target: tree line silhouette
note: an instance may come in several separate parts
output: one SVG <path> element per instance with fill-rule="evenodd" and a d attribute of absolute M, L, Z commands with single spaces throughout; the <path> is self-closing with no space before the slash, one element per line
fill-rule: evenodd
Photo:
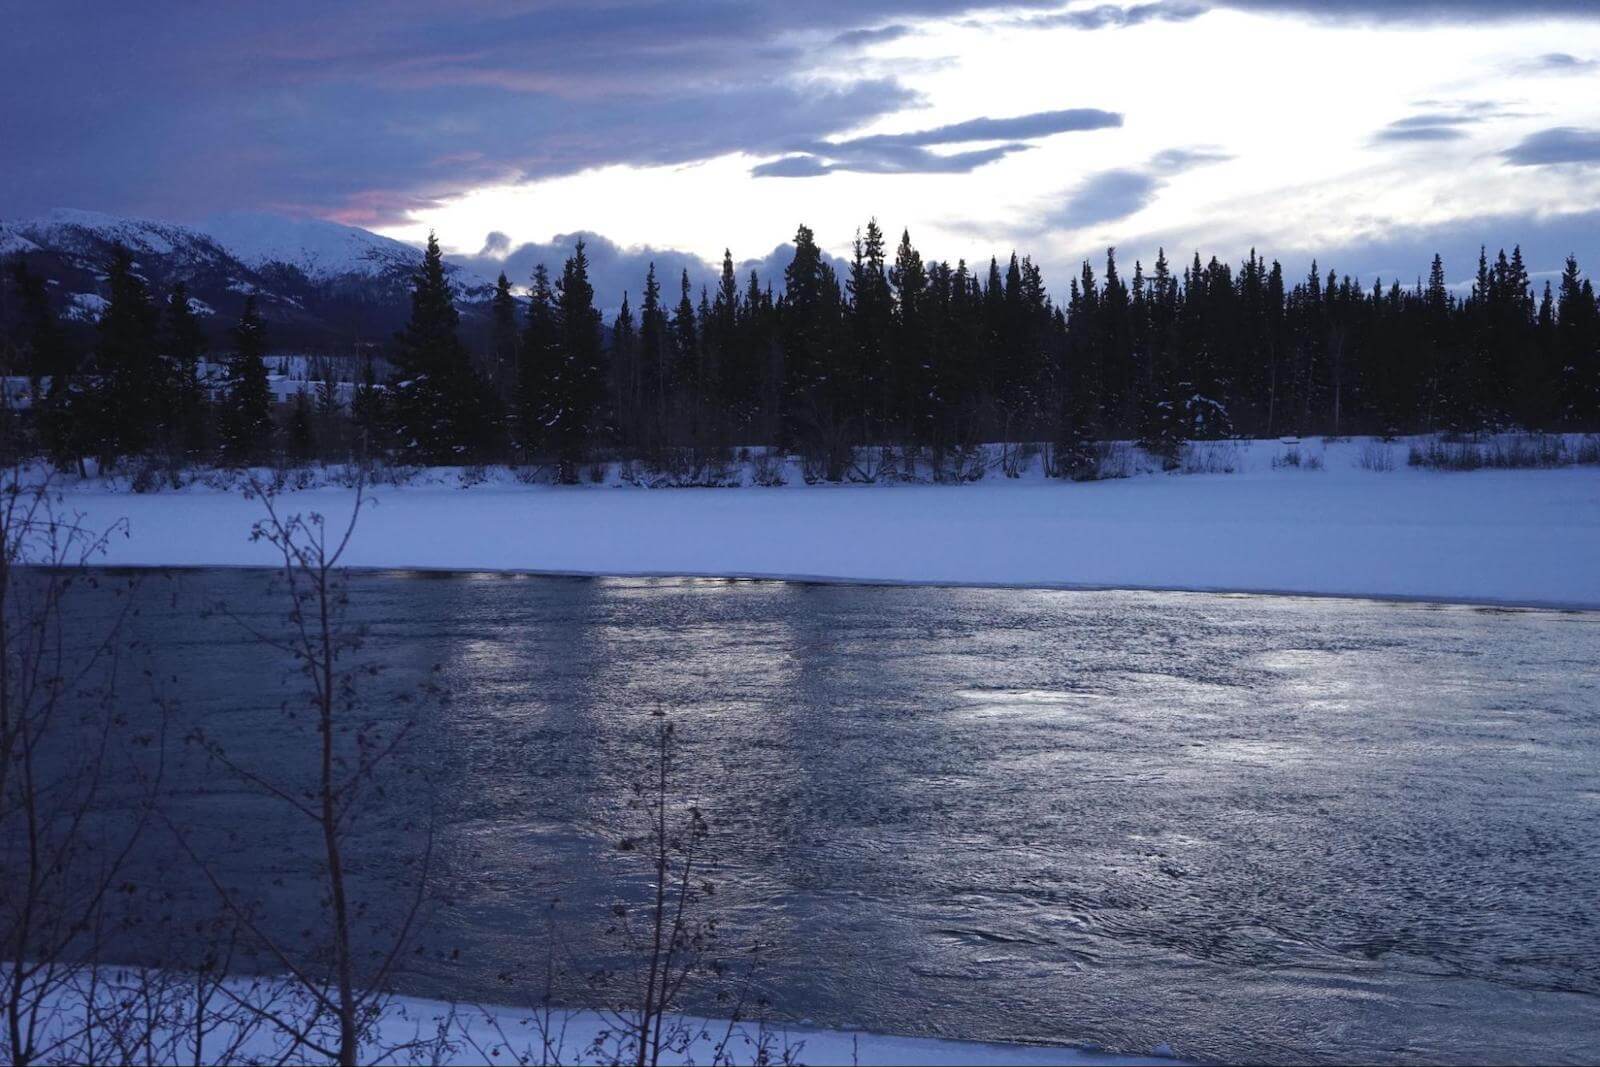
<path fill-rule="evenodd" d="M 554 279 L 541 264 L 521 297 L 502 273 L 493 302 L 487 351 L 467 347 L 437 242 L 431 237 L 413 286 L 410 322 L 379 359 L 369 357 L 342 387 L 329 372 L 281 405 L 268 391 L 266 328 L 252 298 L 232 333 L 222 381 L 201 380 L 208 347 L 180 283 L 158 302 L 123 251 L 114 255 L 92 353 L 72 352 L 39 279 L 19 259 L 12 272 L 19 308 L 7 362 L 29 380 L 30 403 L 7 413 L 6 448 L 82 469 L 91 457 L 105 470 L 130 457 L 157 455 L 177 462 L 242 464 L 367 456 L 424 464 L 543 463 L 569 483 L 593 460 L 618 457 L 692 473 L 724 461 L 735 447 L 769 447 L 801 455 L 815 478 L 841 479 L 864 447 L 923 457 L 935 475 L 985 441 L 1048 443 L 1051 474 L 1091 477 L 1098 442 L 1126 438 L 1173 464 L 1183 442 L 1239 436 L 1474 433 L 1504 429 L 1591 430 L 1600 427 L 1600 310 L 1593 287 L 1570 257 L 1558 282 L 1535 289 L 1519 249 L 1481 257 L 1469 291 L 1453 292 L 1437 255 L 1425 280 L 1364 284 L 1316 267 L 1296 281 L 1253 251 L 1238 267 L 1197 254 L 1179 273 L 1163 254 L 1128 274 L 1110 249 L 1100 272 L 1086 261 L 1061 302 L 1051 298 L 1038 265 L 1014 254 L 983 269 L 922 258 L 906 232 L 891 255 L 876 220 L 859 233 L 842 277 L 802 225 L 782 281 L 738 276 L 727 253 L 714 289 L 648 273 L 636 308 L 627 297 L 607 329 L 597 308 L 582 242 Z"/>

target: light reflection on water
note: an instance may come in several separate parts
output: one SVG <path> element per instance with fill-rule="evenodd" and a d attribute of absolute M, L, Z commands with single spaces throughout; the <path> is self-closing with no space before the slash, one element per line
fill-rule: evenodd
<path fill-rule="evenodd" d="M 450 906 L 434 917 L 462 958 L 408 978 L 419 993 L 449 989 L 490 1000 L 505 992 L 492 976 L 544 955 L 546 901 L 562 896 L 575 953 L 603 953 L 589 923 L 629 871 L 610 846 L 650 710 L 671 709 L 693 779 L 714 824 L 726 939 L 768 942 L 764 983 L 782 1009 L 822 1024 L 977 1038 L 1093 1043 L 1227 1060 L 1591 1060 L 1600 1031 L 1600 828 L 1599 615 L 1203 594 L 824 586 L 710 579 L 576 579 L 392 573 L 356 576 L 352 607 L 398 689 L 435 662 L 454 699 L 426 735 L 438 776 Z M 157 596 L 136 623 L 180 676 L 184 713 L 278 760 L 271 731 L 285 670 L 242 637 L 195 620 L 195 605 L 219 598 L 269 617 L 258 573 L 186 572 L 175 604 Z"/>

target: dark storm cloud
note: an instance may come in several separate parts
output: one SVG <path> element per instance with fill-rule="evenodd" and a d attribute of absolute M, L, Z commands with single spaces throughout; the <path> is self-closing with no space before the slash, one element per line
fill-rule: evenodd
<path fill-rule="evenodd" d="M 1514 165 L 1525 166 L 1570 163 L 1592 164 L 1600 162 L 1600 129 L 1589 129 L 1573 127 L 1555 127 L 1531 134 L 1502 154 Z"/>
<path fill-rule="evenodd" d="M 1003 0 L 715 0 L 687 5 L 668 0 L 480 0 L 447 6 L 416 0 L 338 4 L 291 0 L 269 5 L 196 5 L 169 0 L 137 5 L 101 5 L 67 1 L 9 8 L 0 51 L 9 91 L 0 116 L 0 181 L 7 215 L 32 213 L 64 202 L 159 215 L 200 216 L 219 209 L 252 207 L 331 214 L 371 225 L 476 185 L 562 174 L 609 163 L 678 163 L 738 150 L 764 155 L 849 130 L 917 103 L 917 95 L 890 77 L 832 81 L 808 77 L 842 35 L 862 30 L 883 36 L 910 19 L 972 12 Z"/>
<path fill-rule="evenodd" d="M 750 172 L 757 177 L 813 177 L 837 171 L 872 173 L 963 173 L 1031 147 L 1025 142 L 1061 133 L 1121 127 L 1123 115 L 1098 109 L 1082 108 L 1040 112 L 1004 118 L 981 117 L 934 128 L 897 134 L 874 135 L 833 142 L 814 142 L 793 147 L 802 151 L 756 167 Z M 934 153 L 928 147 L 996 140 L 1009 142 L 997 146 L 954 153 Z"/>

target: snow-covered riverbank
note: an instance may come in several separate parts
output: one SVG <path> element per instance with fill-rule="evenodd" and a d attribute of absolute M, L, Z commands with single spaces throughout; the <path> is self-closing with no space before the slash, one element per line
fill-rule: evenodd
<path fill-rule="evenodd" d="M 1123 1055 L 1090 1049 L 988 1043 L 896 1036 L 851 1031 L 772 1027 L 766 1030 L 768 1056 L 789 1056 L 797 1064 L 828 1065 L 980 1065 L 998 1067 L 1171 1067 L 1179 1062 L 1159 1053 L 1146 1056 Z M 441 1062 L 465 1064 L 511 1060 L 528 1045 L 538 1048 L 543 1037 L 528 1023 L 529 1011 L 506 1008 L 462 1008 L 414 998 L 398 998 L 386 1026 L 393 1032 L 393 1044 L 411 1037 L 419 1027 L 426 1034 L 434 1020 L 453 1017 L 456 1031 L 455 1053 Z M 682 1032 L 699 1036 L 686 1050 L 664 1054 L 663 1063 L 716 1063 L 717 1046 L 724 1043 L 728 1063 L 756 1062 L 763 1031 L 749 1022 L 730 1028 L 726 1021 L 682 1019 Z M 556 1012 L 551 1022 L 554 1041 L 560 1042 L 546 1062 L 585 1062 L 618 1028 L 614 1020 L 597 1012 Z"/>
<path fill-rule="evenodd" d="M 991 474 L 981 482 L 959 485 L 806 486 L 797 479 L 779 488 L 649 490 L 602 485 L 559 487 L 523 484 L 505 472 L 465 489 L 454 474 L 377 487 L 346 560 L 359 567 L 529 571 L 588 574 L 783 577 L 860 581 L 1223 590 L 1600 606 L 1600 467 L 1450 473 L 1406 467 L 1406 445 L 1358 441 L 1299 445 L 1300 466 L 1284 465 L 1290 446 L 1274 441 L 1229 446 L 1227 474 L 1148 474 L 1082 484 L 1045 479 L 1035 466 L 1018 479 Z M 271 564 L 271 549 L 247 538 L 261 505 L 234 492 L 191 486 L 181 491 L 135 494 L 98 482 L 62 483 L 67 505 L 95 526 L 126 518 L 129 536 L 114 539 L 105 562 L 118 565 L 195 566 Z M 324 487 L 284 494 L 284 508 L 342 514 L 353 496 L 347 489 Z M 1393 469 L 1374 471 L 1374 449 L 1384 449 Z"/>
<path fill-rule="evenodd" d="M 318 1063 L 318 1055 L 295 1044 L 285 1026 L 304 1027 L 309 1020 L 303 992 L 291 980 L 224 978 L 211 996 L 200 1043 L 196 1048 L 192 977 L 186 975 L 107 966 L 97 971 L 51 971 L 50 988 L 25 994 L 39 1010 L 24 1026 L 34 1048 L 47 1053 L 44 1062 L 99 1062 L 84 1039 L 117 1026 L 123 1043 L 100 1051 L 156 1063 Z M 638 1024 L 630 1017 L 594 1010 L 457 1004 L 406 996 L 386 996 L 376 1001 L 362 1041 L 363 1062 L 398 1064 L 604 1064 L 633 1062 L 624 1027 Z M 820 1065 L 983 1065 L 987 1067 L 1181 1067 L 1165 1046 L 1147 1055 L 1119 1054 L 1098 1049 L 967 1041 L 821 1029 L 747 1019 L 736 1022 L 671 1014 L 663 1018 L 665 1040 L 655 1061 L 663 1065 L 706 1063 L 786 1063 Z"/>

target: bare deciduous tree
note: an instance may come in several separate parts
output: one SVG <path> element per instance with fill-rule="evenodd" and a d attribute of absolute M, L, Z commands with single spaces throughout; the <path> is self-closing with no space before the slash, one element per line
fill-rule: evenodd
<path fill-rule="evenodd" d="M 134 712 L 119 684 L 124 658 L 123 625 L 133 602 L 131 584 L 114 590 L 121 604 L 107 621 L 93 626 L 68 607 L 76 591 L 102 585 L 90 566 L 122 526 L 96 532 L 83 526 L 80 516 L 64 514 L 48 481 L 31 482 L 14 469 L 0 485 L 0 943 L 4 943 L 1 1050 L 13 1064 L 72 1059 L 93 1048 L 98 1033 L 116 1029 L 126 1033 L 137 1020 L 109 1017 L 83 987 L 92 980 L 106 939 L 128 915 L 120 905 L 131 893 L 124 874 L 131 854 L 151 820 L 162 770 L 165 704 L 152 696 L 150 715 Z"/>
<path fill-rule="evenodd" d="M 315 835 L 325 911 L 320 949 L 308 957 L 271 932 L 239 891 L 225 884 L 205 856 L 189 851 L 227 909 L 275 965 L 287 973 L 301 996 L 297 1010 L 260 1008 L 260 1016 L 286 1043 L 285 1056 L 322 1055 L 345 1066 L 357 1063 L 363 1052 L 392 1060 L 407 1049 L 383 1045 L 375 1025 L 383 1016 L 395 967 L 407 949 L 424 899 L 432 848 L 431 830 L 414 864 L 408 903 L 392 920 L 383 945 L 364 949 L 357 944 L 360 923 L 372 921 L 371 900 L 357 898 L 348 850 L 351 828 L 378 788 L 379 771 L 397 754 L 412 732 L 413 722 L 374 712 L 365 706 L 358 683 L 379 674 L 379 664 L 358 655 L 364 644 L 363 632 L 345 624 L 349 578 L 339 564 L 350 544 L 366 497 L 359 483 L 348 521 L 332 528 L 321 513 L 281 513 L 272 493 L 256 483 L 252 491 L 263 503 L 267 517 L 255 524 L 251 539 L 273 546 L 280 558 L 274 585 L 288 602 L 284 632 L 271 632 L 233 615 L 260 643 L 289 657 L 308 684 L 306 696 L 315 748 L 309 780 L 292 781 L 234 758 L 220 741 L 197 730 L 194 738 L 227 772 L 301 817 Z M 398 887 L 390 884 L 385 895 L 392 900 Z"/>

